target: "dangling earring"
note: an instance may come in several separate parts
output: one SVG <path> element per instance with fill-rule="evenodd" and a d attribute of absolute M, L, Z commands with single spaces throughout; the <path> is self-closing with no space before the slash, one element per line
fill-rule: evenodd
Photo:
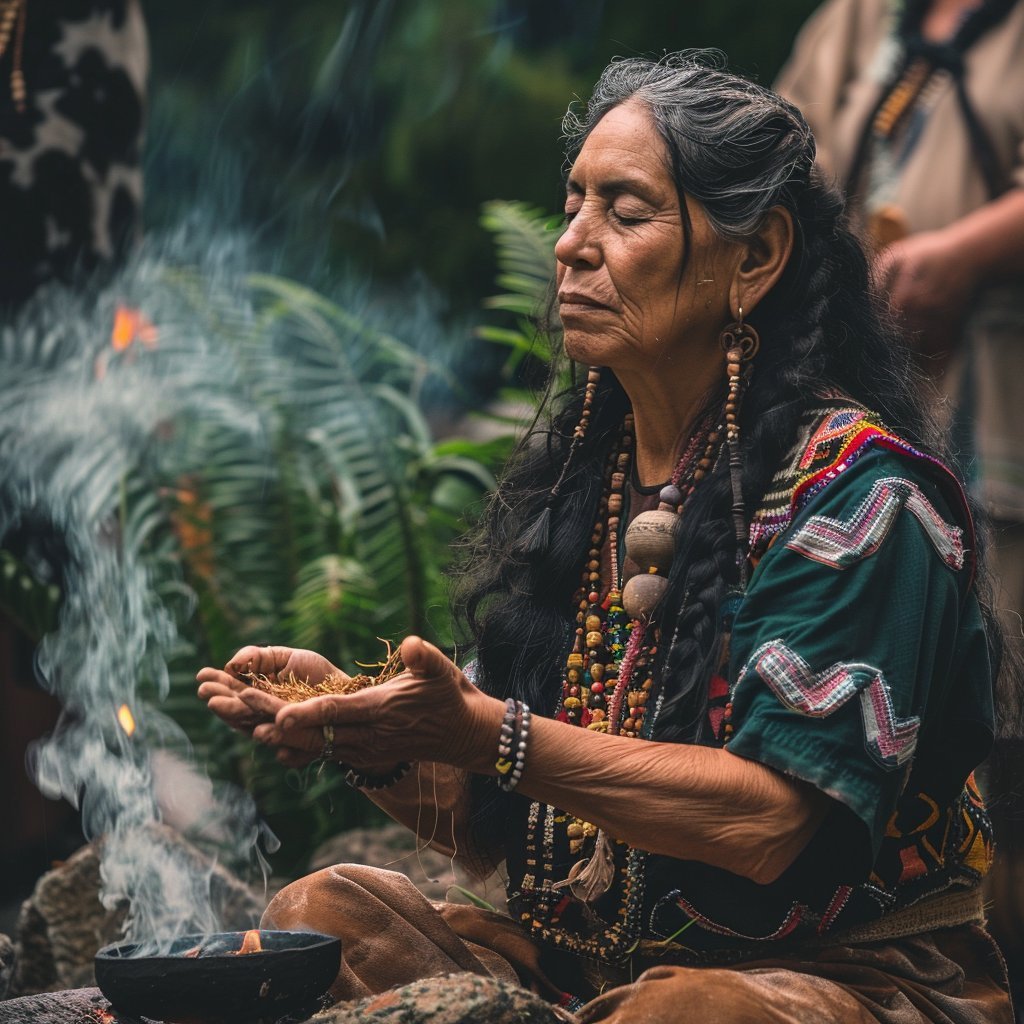
<path fill-rule="evenodd" d="M 550 525 L 552 509 L 557 499 L 574 457 L 584 439 L 591 420 L 594 401 L 601 376 L 600 367 L 589 367 L 580 419 L 574 429 L 572 441 L 560 474 L 548 495 L 544 507 L 531 527 L 524 534 L 517 546 L 517 552 L 527 556 L 545 552 L 548 547 L 550 539 Z"/>
<path fill-rule="evenodd" d="M 745 589 L 748 573 L 746 550 L 748 541 L 746 519 L 742 488 L 742 467 L 740 441 L 739 415 L 744 391 L 752 368 L 751 364 L 761 344 L 758 332 L 743 320 L 743 309 L 740 305 L 737 320 L 728 324 L 721 332 L 720 342 L 726 357 L 728 392 L 725 409 L 726 443 L 728 447 L 730 476 L 732 493 L 732 512 L 737 548 L 737 561 L 740 587 Z"/>

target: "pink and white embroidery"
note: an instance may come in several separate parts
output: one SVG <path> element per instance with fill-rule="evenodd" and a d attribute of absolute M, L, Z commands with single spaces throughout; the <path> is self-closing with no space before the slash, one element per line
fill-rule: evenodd
<path fill-rule="evenodd" d="M 787 708 L 813 718 L 827 717 L 842 707 L 855 696 L 859 696 L 867 751 L 881 767 L 890 770 L 902 766 L 914 753 L 920 720 L 916 715 L 902 720 L 896 716 L 889 687 L 878 669 L 864 663 L 837 663 L 818 673 L 813 673 L 808 663 L 779 638 L 764 644 L 756 650 L 740 671 L 740 686 L 750 673 L 756 673 Z"/>
<path fill-rule="evenodd" d="M 946 565 L 958 571 L 964 566 L 963 532 L 960 528 L 946 523 L 916 483 L 897 477 L 886 477 L 876 481 L 868 495 L 846 521 L 820 515 L 810 517 L 787 542 L 786 547 L 820 563 L 836 569 L 844 569 L 873 554 L 881 546 L 904 506 L 914 515 Z"/>
<path fill-rule="evenodd" d="M 702 914 L 677 891 L 663 898 L 655 909 L 655 915 L 662 904 L 672 902 L 703 929 L 716 934 L 748 941 L 766 941 L 783 939 L 793 933 L 806 916 L 807 908 L 803 903 L 793 902 L 781 923 L 770 933 L 762 935 L 748 935 L 721 924 Z"/>
<path fill-rule="evenodd" d="M 807 469 L 813 462 L 820 448 L 832 441 L 850 434 L 854 427 L 865 420 L 869 414 L 864 408 L 853 407 L 836 411 L 821 423 L 808 444 L 799 464 L 801 470 Z"/>

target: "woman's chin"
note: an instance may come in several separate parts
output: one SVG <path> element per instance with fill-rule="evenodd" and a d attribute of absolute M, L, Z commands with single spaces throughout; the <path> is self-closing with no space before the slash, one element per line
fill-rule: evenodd
<path fill-rule="evenodd" d="M 613 356 L 607 335 L 594 332 L 570 328 L 563 326 L 563 345 L 566 356 L 575 362 L 591 366 L 604 366 L 609 365 L 609 358 Z"/>

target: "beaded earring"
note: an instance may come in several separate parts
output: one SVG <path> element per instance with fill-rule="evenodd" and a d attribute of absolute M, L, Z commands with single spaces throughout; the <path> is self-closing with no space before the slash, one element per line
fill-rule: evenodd
<path fill-rule="evenodd" d="M 568 453 L 559 476 L 548 495 L 544 507 L 531 527 L 525 532 L 518 545 L 517 552 L 524 555 L 534 555 L 546 552 L 550 541 L 550 526 L 552 511 L 575 455 L 584 439 L 591 419 L 594 401 L 601 376 L 599 367 L 589 367 L 580 419 L 575 428 Z"/>
<path fill-rule="evenodd" d="M 759 350 L 760 340 L 758 332 L 743 320 L 743 309 L 740 305 L 737 320 L 727 325 L 720 334 L 720 342 L 726 357 L 726 369 L 728 381 L 728 394 L 725 409 L 725 424 L 732 494 L 732 513 L 737 549 L 740 589 L 746 588 L 748 571 L 746 557 L 747 537 L 747 524 L 742 489 L 742 459 L 740 443 L 739 413 L 745 388 L 751 372 L 753 359 Z"/>

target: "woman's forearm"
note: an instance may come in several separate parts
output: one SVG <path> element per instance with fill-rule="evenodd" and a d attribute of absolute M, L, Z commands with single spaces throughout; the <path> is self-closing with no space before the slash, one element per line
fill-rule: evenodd
<path fill-rule="evenodd" d="M 522 794 L 556 806 L 607 831 L 613 837 L 650 852 L 711 863 L 764 884 L 785 871 L 807 843 L 828 809 L 829 799 L 807 784 L 792 780 L 763 765 L 732 755 L 727 750 L 606 735 L 535 716 L 530 729 L 525 769 L 517 790 Z M 494 751 L 482 745 L 473 770 L 494 774 Z"/>
<path fill-rule="evenodd" d="M 948 241 L 955 247 L 958 257 L 972 272 L 978 284 L 993 283 L 1024 274 L 1024 188 L 1016 188 L 959 219 L 944 229 Z"/>

